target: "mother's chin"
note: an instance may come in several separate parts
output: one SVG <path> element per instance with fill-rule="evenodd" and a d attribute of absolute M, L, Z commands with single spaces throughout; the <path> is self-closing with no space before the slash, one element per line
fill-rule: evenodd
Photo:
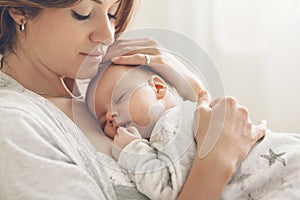
<path fill-rule="evenodd" d="M 90 79 L 94 77 L 97 73 L 99 68 L 99 63 L 93 63 L 85 61 L 80 65 L 80 66 L 76 74 L 75 80 L 76 79 Z"/>

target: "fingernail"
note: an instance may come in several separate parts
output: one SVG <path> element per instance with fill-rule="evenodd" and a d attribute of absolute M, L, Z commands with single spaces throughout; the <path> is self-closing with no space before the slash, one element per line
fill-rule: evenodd
<path fill-rule="evenodd" d="M 112 60 L 110 61 L 114 62 L 118 60 L 120 58 L 118 57 L 114 57 L 110 59 Z"/>

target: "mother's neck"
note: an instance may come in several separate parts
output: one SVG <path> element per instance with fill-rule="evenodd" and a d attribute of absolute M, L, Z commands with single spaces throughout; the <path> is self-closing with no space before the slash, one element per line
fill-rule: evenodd
<path fill-rule="evenodd" d="M 31 52 L 23 54 L 12 53 L 4 57 L 4 64 L 2 70 L 4 72 L 13 78 L 26 88 L 36 93 L 53 94 L 64 96 L 70 95 L 69 94 L 65 87 L 62 83 L 61 76 L 55 73 L 47 66 L 37 59 L 31 58 L 28 54 Z M 72 91 L 74 83 L 68 79 L 66 86 Z"/>

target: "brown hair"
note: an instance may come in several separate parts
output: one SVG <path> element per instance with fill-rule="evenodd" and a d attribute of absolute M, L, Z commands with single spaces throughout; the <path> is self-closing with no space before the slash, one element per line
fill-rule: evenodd
<path fill-rule="evenodd" d="M 12 0 L 0 0 L 0 54 L 3 55 L 8 52 L 13 52 L 13 48 L 15 44 L 15 37 L 17 32 L 15 24 L 8 12 L 9 8 L 14 8 L 18 10 L 23 13 L 27 18 L 33 18 L 37 16 L 43 8 L 62 8 L 69 7 L 77 3 L 80 3 L 81 0 L 22 0 L 18 1 Z M 133 5 L 135 0 L 120 0 L 120 4 L 116 14 L 116 21 L 115 34 L 117 35 L 123 32 L 126 28 L 130 20 L 133 10 Z M 3 58 L 2 56 L 0 69 L 2 68 Z"/>

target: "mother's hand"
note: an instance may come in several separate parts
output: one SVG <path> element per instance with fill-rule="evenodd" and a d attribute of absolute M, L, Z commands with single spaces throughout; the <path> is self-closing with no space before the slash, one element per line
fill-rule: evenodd
<path fill-rule="evenodd" d="M 154 62 L 160 62 L 161 56 L 160 58 L 161 53 L 158 46 L 157 42 L 151 39 L 146 38 L 142 39 L 143 38 L 139 38 L 137 39 L 120 39 L 116 40 L 113 44 L 109 46 L 108 50 L 104 58 L 103 59 L 104 62 L 111 60 L 115 63 L 117 64 L 132 65 L 139 65 L 146 64 L 146 61 L 145 54 L 147 54 L 151 55 L 151 61 Z"/>
<path fill-rule="evenodd" d="M 170 82 L 178 91 L 183 97 L 187 99 L 197 101 L 197 95 L 203 88 L 201 83 L 197 77 L 189 70 L 167 50 L 162 47 L 155 41 L 151 39 L 146 38 L 144 39 L 120 39 L 110 46 L 106 55 L 103 62 L 111 60 L 114 64 L 131 65 L 144 65 L 146 64 Z M 150 58 L 150 62 L 147 64 L 147 57 Z"/>
<path fill-rule="evenodd" d="M 206 91 L 202 91 L 199 95 L 198 104 L 195 114 L 194 123 L 195 133 L 195 137 L 197 144 L 197 150 L 191 170 L 187 180 L 178 198 L 179 199 L 192 199 L 196 197 L 199 199 L 219 199 L 220 196 L 224 188 L 234 171 L 236 167 L 247 155 L 256 142 L 265 135 L 266 129 L 263 122 L 258 130 L 253 133 L 252 123 L 249 119 L 247 109 L 239 105 L 235 99 L 231 97 L 221 98 L 211 102 Z"/>
<path fill-rule="evenodd" d="M 239 105 L 235 99 L 231 97 L 217 99 L 211 102 L 209 101 L 209 97 L 206 91 L 202 91 L 199 96 L 198 105 L 195 115 L 195 126 L 199 124 L 195 137 L 198 145 L 202 147 L 197 149 L 200 160 L 206 156 L 215 156 L 224 159 L 228 164 L 232 164 L 235 166 L 246 157 L 251 149 L 259 139 L 260 139 L 265 135 L 266 129 L 264 122 L 263 122 L 255 129 L 252 128 L 252 123 L 249 118 L 248 111 L 245 107 Z"/>

